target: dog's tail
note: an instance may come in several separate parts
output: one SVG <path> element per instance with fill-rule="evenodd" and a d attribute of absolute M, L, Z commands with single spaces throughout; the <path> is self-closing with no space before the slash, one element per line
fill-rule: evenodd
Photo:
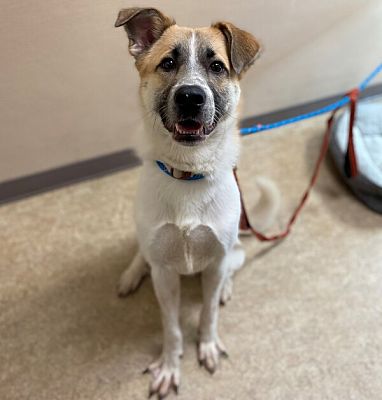
<path fill-rule="evenodd" d="M 274 182 L 267 178 L 258 176 L 255 179 L 256 184 L 260 191 L 260 196 L 256 206 L 252 210 L 248 212 L 248 217 L 250 218 L 253 228 L 260 232 L 262 232 L 273 224 L 280 210 L 281 198 L 280 193 Z M 241 231 L 240 234 L 250 234 L 250 231 Z"/>

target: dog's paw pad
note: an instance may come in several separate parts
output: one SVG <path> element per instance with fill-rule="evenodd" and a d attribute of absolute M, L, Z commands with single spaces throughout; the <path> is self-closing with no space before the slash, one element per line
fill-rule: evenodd
<path fill-rule="evenodd" d="M 221 290 L 220 297 L 220 303 L 221 305 L 225 305 L 230 299 L 231 301 L 233 290 L 233 283 L 232 278 L 227 278 L 225 281 L 223 286 Z"/>
<path fill-rule="evenodd" d="M 200 342 L 198 346 L 198 358 L 200 366 L 204 366 L 208 372 L 212 374 L 215 372 L 218 366 L 220 357 L 224 357 L 227 358 L 228 356 L 227 352 L 223 344 L 218 340 L 216 341 L 204 342 Z"/>
<path fill-rule="evenodd" d="M 156 394 L 158 399 L 163 399 L 173 390 L 177 395 L 179 390 L 180 378 L 180 372 L 179 367 L 176 362 L 175 364 L 163 362 L 162 358 L 151 364 L 144 372 L 150 372 L 153 378 L 149 388 L 149 398 Z"/>

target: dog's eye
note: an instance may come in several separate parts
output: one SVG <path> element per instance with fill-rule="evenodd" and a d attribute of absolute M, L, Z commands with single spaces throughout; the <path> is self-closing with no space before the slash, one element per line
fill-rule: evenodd
<path fill-rule="evenodd" d="M 223 72 L 224 71 L 224 67 L 223 63 L 218 61 L 214 61 L 210 66 L 211 71 L 217 74 L 219 74 Z"/>
<path fill-rule="evenodd" d="M 168 58 L 164 58 L 159 65 L 161 69 L 162 69 L 167 72 L 172 70 L 174 69 L 176 65 L 174 59 L 167 57 Z"/>

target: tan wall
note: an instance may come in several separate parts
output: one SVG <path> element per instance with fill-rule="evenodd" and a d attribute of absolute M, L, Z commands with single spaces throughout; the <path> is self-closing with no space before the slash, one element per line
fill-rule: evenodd
<path fill-rule="evenodd" d="M 116 0 L 20 0 L 12 2 L 3 0 L 1 5 L 0 44 L 0 181 L 130 147 L 133 133 L 139 131 L 139 115 L 137 111 L 137 79 L 132 60 L 127 53 L 127 42 L 123 29 L 115 30 L 113 24 L 119 9 L 133 3 Z M 301 0 L 179 1 L 173 0 L 144 2 L 136 0 L 133 5 L 156 6 L 173 15 L 179 23 L 200 26 L 221 19 L 230 20 L 258 36 L 265 45 L 266 52 L 244 81 L 245 116 L 252 115 L 341 92 L 353 86 L 382 59 L 382 2 L 378 0 Z"/>

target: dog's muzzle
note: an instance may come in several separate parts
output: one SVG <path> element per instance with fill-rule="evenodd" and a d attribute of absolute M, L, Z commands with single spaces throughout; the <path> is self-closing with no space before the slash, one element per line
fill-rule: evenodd
<path fill-rule="evenodd" d="M 186 85 L 179 87 L 176 92 L 174 98 L 175 103 L 177 108 L 178 114 L 181 118 L 194 118 L 198 116 L 206 102 L 206 95 L 204 91 L 201 87 L 194 85 Z"/>
<path fill-rule="evenodd" d="M 212 132 L 215 127 L 215 123 L 206 124 L 203 120 L 204 108 L 206 105 L 207 97 L 205 92 L 202 87 L 195 85 L 183 85 L 177 89 L 174 95 L 174 101 L 176 109 L 177 121 L 169 130 L 172 131 L 174 140 L 186 145 L 193 145 L 203 141 Z"/>

